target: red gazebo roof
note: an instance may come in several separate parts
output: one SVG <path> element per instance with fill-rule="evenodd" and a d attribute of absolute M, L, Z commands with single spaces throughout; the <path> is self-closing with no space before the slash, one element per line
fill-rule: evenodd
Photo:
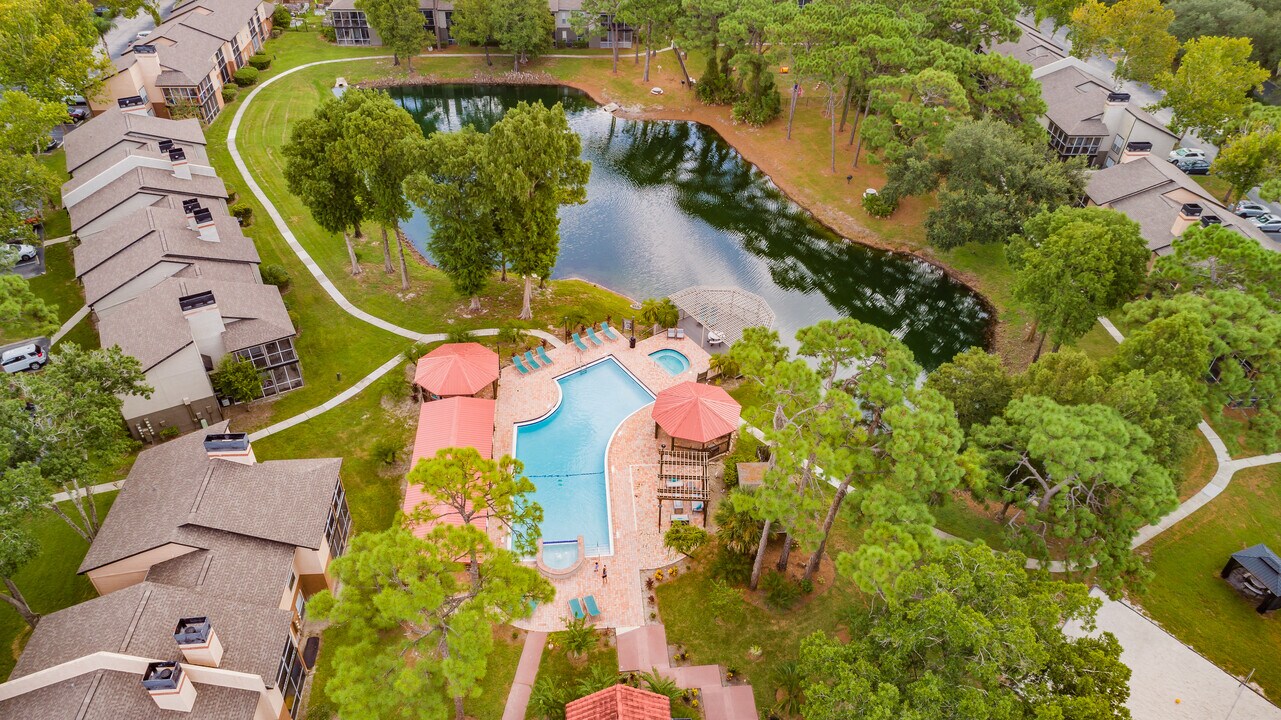
<path fill-rule="evenodd" d="M 442 397 L 449 396 L 472 395 L 499 377 L 499 359 L 498 354 L 476 342 L 442 344 L 418 360 L 414 382 L 432 393 Z"/>
<path fill-rule="evenodd" d="M 570 702 L 566 706 L 566 720 L 671 720 L 670 700 L 665 696 L 649 691 L 618 684 Z"/>
<path fill-rule="evenodd" d="M 657 396 L 652 412 L 652 417 L 670 436 L 694 442 L 709 442 L 733 432 L 738 426 L 742 407 L 721 387 L 686 381 L 660 392 Z"/>

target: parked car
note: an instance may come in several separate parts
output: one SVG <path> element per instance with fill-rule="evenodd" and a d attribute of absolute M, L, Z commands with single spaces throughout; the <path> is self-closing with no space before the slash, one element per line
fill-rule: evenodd
<path fill-rule="evenodd" d="M 5 373 L 13 373 L 38 370 L 48 362 L 48 355 L 43 348 L 33 342 L 22 346 L 6 350 L 0 355 L 0 363 L 3 367 Z"/>
<path fill-rule="evenodd" d="M 1208 160 L 1196 158 L 1177 160 L 1175 164 L 1177 168 L 1189 175 L 1208 175 L 1211 163 Z"/>
<path fill-rule="evenodd" d="M 0 256 L 10 261 L 16 265 L 37 259 L 38 254 L 37 250 L 34 246 L 27 244 L 11 244 L 7 243 L 0 247 Z"/>
<path fill-rule="evenodd" d="M 1173 163 L 1181 160 L 1190 159 L 1206 159 L 1205 151 L 1197 148 L 1181 148 L 1169 152 L 1168 161 Z"/>
<path fill-rule="evenodd" d="M 1251 218 L 1270 213 L 1269 208 L 1264 204 L 1252 201 L 1245 200 L 1237 203 L 1230 208 L 1238 217 Z"/>
<path fill-rule="evenodd" d="M 77 105 L 68 107 L 68 114 L 72 121 L 76 123 L 89 119 L 91 115 L 91 110 L 86 106 Z"/>
<path fill-rule="evenodd" d="M 1270 233 L 1281 233 L 1281 216 L 1270 214 L 1266 214 L 1251 218 L 1251 222 L 1262 231 Z"/>
<path fill-rule="evenodd" d="M 151 33 L 150 29 L 138 32 L 135 38 L 135 42 L 143 42 Z"/>

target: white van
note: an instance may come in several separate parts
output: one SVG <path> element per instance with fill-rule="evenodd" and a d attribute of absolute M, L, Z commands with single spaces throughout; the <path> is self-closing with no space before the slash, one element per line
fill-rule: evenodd
<path fill-rule="evenodd" d="M 48 361 L 48 353 L 34 342 L 26 345 L 6 350 L 0 355 L 0 363 L 3 367 L 5 373 L 14 373 L 24 371 L 35 371 L 44 366 Z"/>

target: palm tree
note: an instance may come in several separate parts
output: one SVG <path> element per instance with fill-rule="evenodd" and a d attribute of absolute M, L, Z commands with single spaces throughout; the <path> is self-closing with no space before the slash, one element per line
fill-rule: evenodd
<path fill-rule="evenodd" d="M 496 343 L 500 358 L 503 354 L 503 347 L 506 345 L 517 347 L 523 342 L 524 334 L 520 328 L 509 326 L 499 328 L 496 338 Z"/>
<path fill-rule="evenodd" d="M 792 717 L 799 716 L 803 699 L 804 676 L 797 662 L 791 661 L 780 665 L 776 672 L 776 680 L 780 691 L 778 700 L 773 710 L 784 717 Z"/>
<path fill-rule="evenodd" d="M 713 515 L 713 520 L 716 527 L 716 538 L 724 548 L 736 554 L 747 555 L 753 552 L 761 533 L 762 523 L 750 511 L 751 498 L 749 493 L 743 490 L 736 489 L 717 505 Z"/>
<path fill-rule="evenodd" d="M 618 672 L 607 665 L 593 665 L 588 675 L 580 678 L 575 687 L 575 694 L 579 697 L 584 697 L 598 691 L 612 686 L 621 682 L 622 678 Z"/>
<path fill-rule="evenodd" d="M 475 335 L 470 330 L 462 329 L 452 329 L 447 332 L 446 338 L 446 342 L 451 343 L 461 343 L 474 342 L 476 339 Z"/>
<path fill-rule="evenodd" d="M 640 320 L 653 326 L 653 334 L 658 334 L 660 327 L 674 327 L 679 320 L 679 310 L 669 298 L 656 299 L 650 298 L 643 301 L 640 313 Z"/>
<path fill-rule="evenodd" d="M 597 635 L 594 627 L 588 624 L 581 618 L 570 622 L 563 634 L 562 642 L 568 655 L 572 657 L 580 657 L 594 647 L 597 642 Z"/>
<path fill-rule="evenodd" d="M 658 673 L 656 668 L 652 668 L 650 672 L 642 673 L 641 678 L 649 691 L 665 696 L 672 700 L 676 700 L 680 698 L 684 691 L 677 685 L 676 681 L 666 677 Z"/>
<path fill-rule="evenodd" d="M 565 720 L 565 707 L 569 694 L 564 686 L 549 677 L 541 677 L 535 684 L 529 699 L 528 708 L 533 712 L 534 716 L 543 720 Z"/>

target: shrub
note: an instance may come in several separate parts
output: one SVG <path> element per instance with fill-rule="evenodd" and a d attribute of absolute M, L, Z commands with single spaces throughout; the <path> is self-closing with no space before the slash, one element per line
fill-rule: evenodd
<path fill-rule="evenodd" d="M 168 426 L 163 428 L 159 432 L 159 437 L 164 440 L 172 439 L 177 437 L 182 434 L 180 430 L 177 426 Z"/>
<path fill-rule="evenodd" d="M 224 85 L 221 90 L 221 93 L 224 103 L 231 103 L 237 98 L 239 91 L 238 87 L 234 85 Z"/>
<path fill-rule="evenodd" d="M 332 43 L 336 43 L 336 29 L 330 26 L 326 26 L 322 28 L 321 34 L 326 40 Z"/>
<path fill-rule="evenodd" d="M 785 575 L 777 572 L 772 571 L 764 576 L 762 583 L 766 594 L 766 602 L 768 606 L 780 610 L 785 610 L 789 608 L 800 598 L 800 588 Z"/>
<path fill-rule="evenodd" d="M 802 593 L 807 595 L 812 593 L 814 589 L 814 585 L 811 579 L 806 578 L 799 581 L 799 588 Z"/>
<path fill-rule="evenodd" d="M 259 371 L 250 360 L 239 358 L 233 355 L 226 355 L 220 363 L 217 370 L 211 375 L 212 384 L 218 394 L 237 403 L 248 402 L 262 396 L 262 384 Z"/>
<path fill-rule="evenodd" d="M 722 620 L 730 620 L 737 615 L 743 601 L 739 593 L 723 580 L 714 580 L 706 591 L 705 606 L 713 617 Z"/>
<path fill-rule="evenodd" d="M 726 457 L 724 470 L 723 481 L 725 489 L 729 490 L 738 486 L 739 482 L 737 463 L 754 462 L 759 461 L 759 451 L 763 443 L 749 432 L 740 432 L 737 437 L 736 443 L 733 451 Z"/>
<path fill-rule="evenodd" d="M 462 329 L 452 329 L 447 332 L 446 339 L 446 343 L 464 343 L 476 341 L 476 336 L 470 330 Z"/>
<path fill-rule="evenodd" d="M 264 54 L 255 54 L 249 58 L 248 62 L 251 67 L 261 72 L 267 69 L 272 64 L 272 58 Z"/>
<path fill-rule="evenodd" d="M 897 208 L 897 201 L 890 200 L 878 193 L 868 193 L 862 199 L 862 203 L 863 207 L 871 216 L 879 218 L 886 218 L 893 214 Z"/>
<path fill-rule="evenodd" d="M 570 622 L 562 636 L 562 642 L 568 655 L 572 657 L 580 657 L 593 648 L 597 642 L 597 635 L 595 629 L 580 618 Z"/>
<path fill-rule="evenodd" d="M 252 224 L 254 212 L 251 206 L 238 203 L 231 206 L 229 210 L 232 215 L 237 219 L 242 227 L 246 227 Z"/>
<path fill-rule="evenodd" d="M 245 87 L 253 85 L 257 82 L 259 75 L 259 70 L 251 66 L 238 68 L 233 77 L 234 81 L 238 86 Z"/>
<path fill-rule="evenodd" d="M 229 205 L 237 203 L 238 193 L 234 186 L 228 182 L 224 184 L 228 196 L 227 201 Z M 224 86 L 224 91 L 229 87 L 234 90 L 234 86 Z"/>
<path fill-rule="evenodd" d="M 664 536 L 664 545 L 687 556 L 691 556 L 709 540 L 709 533 L 702 528 L 685 523 L 672 525 Z M 675 568 L 673 568 L 673 576 L 675 573 Z"/>
<path fill-rule="evenodd" d="M 773 75 L 765 67 L 765 59 L 757 55 L 748 55 L 740 70 L 745 76 L 745 92 L 734 105 L 732 113 L 735 120 L 757 127 L 764 125 L 780 115 L 782 110 L 781 97 L 776 87 Z"/>
<path fill-rule="evenodd" d="M 261 267 L 260 272 L 263 283 L 275 286 L 282 289 L 288 287 L 291 281 L 291 278 L 288 272 L 282 265 L 276 264 L 269 264 Z"/>
<path fill-rule="evenodd" d="M 422 343 L 416 343 L 413 344 L 405 351 L 404 356 L 408 362 L 416 365 L 417 361 L 427 352 L 427 347 Z"/>
<path fill-rule="evenodd" d="M 273 12 L 272 17 L 273 28 L 286 28 L 290 26 L 292 19 L 292 15 L 287 7 L 282 4 L 277 6 Z"/>
<path fill-rule="evenodd" d="M 371 454 L 374 459 L 386 465 L 391 465 L 396 461 L 396 457 L 402 446 L 395 440 L 388 437 L 380 437 L 371 445 Z"/>

